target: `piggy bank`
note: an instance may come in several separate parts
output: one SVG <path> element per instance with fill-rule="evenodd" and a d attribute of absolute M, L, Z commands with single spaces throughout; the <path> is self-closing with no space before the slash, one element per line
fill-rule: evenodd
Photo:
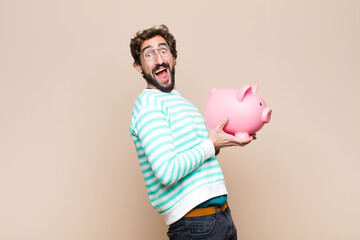
<path fill-rule="evenodd" d="M 205 116 L 210 127 L 212 129 L 219 125 L 222 120 L 227 116 L 228 121 L 223 130 L 227 133 L 231 134 L 239 138 L 249 138 L 249 135 L 254 133 L 261 129 L 264 124 L 270 121 L 272 110 L 266 106 L 264 101 L 257 93 L 258 84 L 251 86 L 245 86 L 240 89 L 212 89 L 206 106 L 206 112 Z"/>

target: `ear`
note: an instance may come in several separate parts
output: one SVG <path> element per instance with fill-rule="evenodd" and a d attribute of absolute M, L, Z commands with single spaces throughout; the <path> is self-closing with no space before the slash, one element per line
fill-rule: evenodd
<path fill-rule="evenodd" d="M 240 102 L 242 102 L 246 95 L 251 93 L 252 92 L 251 87 L 252 86 L 247 85 L 243 87 L 239 90 L 238 91 L 236 95 L 236 99 Z"/>
<path fill-rule="evenodd" d="M 136 62 L 135 61 L 133 65 L 136 70 L 141 73 L 143 72 L 142 68 L 140 64 Z"/>
<path fill-rule="evenodd" d="M 255 93 L 257 93 L 258 85 L 256 84 L 251 87 L 252 88 L 252 92 Z"/>

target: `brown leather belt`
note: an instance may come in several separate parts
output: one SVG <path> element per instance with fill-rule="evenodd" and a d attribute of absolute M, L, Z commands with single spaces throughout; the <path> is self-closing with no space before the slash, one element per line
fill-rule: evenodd
<path fill-rule="evenodd" d="M 222 212 L 226 210 L 228 206 L 226 202 L 225 203 L 223 206 L 219 207 L 212 206 L 212 207 L 201 208 L 197 208 L 193 209 L 187 213 L 184 217 L 195 217 L 206 216 L 214 214 L 218 212 Z"/>

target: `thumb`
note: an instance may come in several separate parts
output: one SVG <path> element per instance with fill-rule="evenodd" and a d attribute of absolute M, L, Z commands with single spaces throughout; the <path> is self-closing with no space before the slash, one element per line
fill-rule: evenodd
<path fill-rule="evenodd" d="M 219 130 L 223 130 L 223 129 L 227 123 L 228 122 L 228 118 L 226 116 L 220 123 L 217 127 Z"/>

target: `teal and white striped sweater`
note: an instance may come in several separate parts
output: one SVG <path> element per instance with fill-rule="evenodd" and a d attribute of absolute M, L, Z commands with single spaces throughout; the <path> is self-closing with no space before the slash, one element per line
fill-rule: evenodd
<path fill-rule="evenodd" d="M 193 208 L 199 204 L 211 198 L 222 195 L 227 194 L 223 175 L 220 167 L 214 155 L 214 146 L 209 138 L 204 120 L 195 106 L 180 95 L 178 91 L 174 90 L 170 93 L 164 93 L 155 89 L 145 89 L 135 102 L 130 125 L 130 132 L 134 142 L 148 194 L 152 205 L 164 218 L 168 225 L 177 221 Z"/>

